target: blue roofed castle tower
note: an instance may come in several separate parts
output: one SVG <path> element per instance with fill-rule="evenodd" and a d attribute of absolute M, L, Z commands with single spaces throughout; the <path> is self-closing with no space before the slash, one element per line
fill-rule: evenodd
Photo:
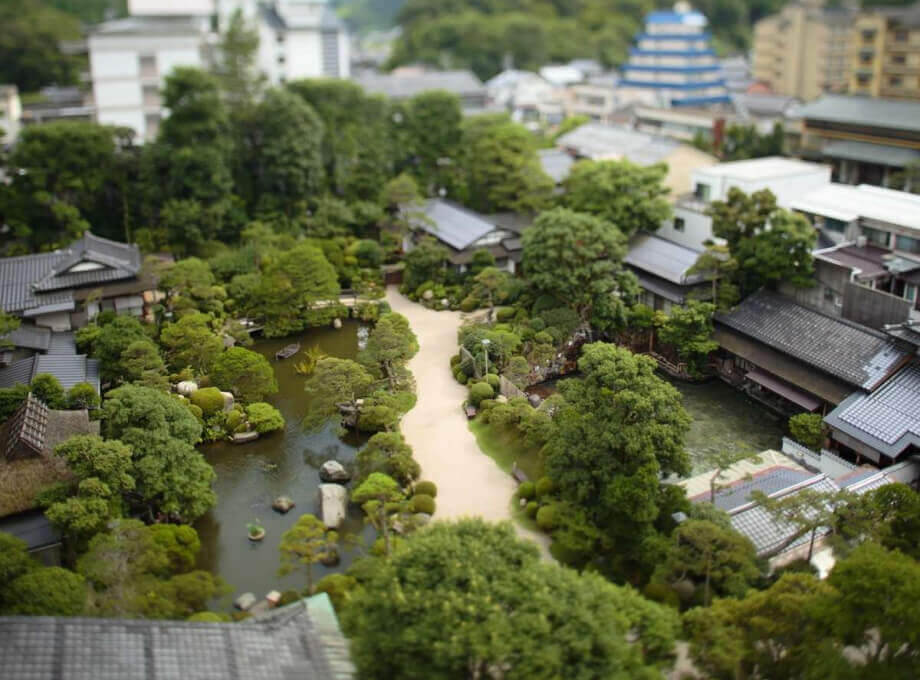
<path fill-rule="evenodd" d="M 637 35 L 635 48 L 631 48 L 629 61 L 623 68 L 622 90 L 630 90 L 627 98 L 662 107 L 693 106 L 707 106 L 731 103 L 720 66 L 710 43 L 710 35 L 706 32 L 707 18 L 685 2 L 678 2 L 672 11 L 656 11 L 646 15 L 644 31 Z"/>

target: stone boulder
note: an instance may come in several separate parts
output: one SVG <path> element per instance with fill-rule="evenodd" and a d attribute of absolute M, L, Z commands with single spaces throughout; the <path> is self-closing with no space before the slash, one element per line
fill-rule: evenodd
<path fill-rule="evenodd" d="M 347 493 L 345 487 L 338 484 L 329 483 L 319 485 L 319 491 L 321 511 L 321 518 L 326 527 L 330 529 L 337 529 L 342 523 L 346 517 L 347 499 Z"/>
<path fill-rule="evenodd" d="M 351 480 L 351 475 L 343 465 L 337 461 L 333 460 L 328 460 L 322 464 L 319 473 L 321 481 L 325 483 L 331 483 L 344 484 Z"/>
<path fill-rule="evenodd" d="M 199 389 L 198 384 L 193 381 L 181 381 L 176 385 L 176 389 L 179 394 L 186 397 L 195 392 Z"/>
<path fill-rule="evenodd" d="M 543 399 L 537 394 L 528 394 L 528 400 L 533 407 L 536 408 L 542 403 Z"/>
<path fill-rule="evenodd" d="M 239 596 L 234 602 L 234 606 L 242 611 L 248 611 L 256 604 L 257 600 L 256 596 L 250 591 Z"/>
<path fill-rule="evenodd" d="M 340 318 L 335 318 L 332 323 L 334 329 L 338 330 L 342 328 L 343 324 Z"/>
<path fill-rule="evenodd" d="M 294 501 L 288 497 L 284 496 L 280 496 L 274 500 L 271 507 L 276 511 L 285 514 L 292 509 L 295 505 Z"/>
<path fill-rule="evenodd" d="M 434 295 L 434 294 L 433 290 L 429 289 L 424 291 L 422 296 L 425 301 L 429 301 L 433 299 Z"/>
<path fill-rule="evenodd" d="M 272 590 L 265 596 L 265 600 L 273 607 L 277 606 L 280 602 L 282 597 L 282 593 L 277 590 Z"/>
<path fill-rule="evenodd" d="M 223 411 L 226 412 L 232 411 L 235 403 L 234 395 L 230 392 L 222 391 L 220 393 L 224 400 L 224 404 Z"/>

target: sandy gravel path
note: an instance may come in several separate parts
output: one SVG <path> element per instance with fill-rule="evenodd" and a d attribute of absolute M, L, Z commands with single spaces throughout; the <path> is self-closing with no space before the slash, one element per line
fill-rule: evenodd
<path fill-rule="evenodd" d="M 460 312 L 441 311 L 435 312 L 409 300 L 391 286 L 386 297 L 393 310 L 405 316 L 419 340 L 420 350 L 408 365 L 416 381 L 418 398 L 416 406 L 402 419 L 401 429 L 422 469 L 422 477 L 438 484 L 436 519 L 451 519 L 477 516 L 491 521 L 512 520 L 510 502 L 515 486 L 511 477 L 500 469 L 497 464 L 480 450 L 460 408 L 468 390 L 455 381 L 449 369 L 449 361 L 457 346 L 457 331 L 462 321 Z M 546 558 L 548 541 L 544 535 L 527 530 L 515 523 L 515 528 L 520 535 L 537 543 Z"/>

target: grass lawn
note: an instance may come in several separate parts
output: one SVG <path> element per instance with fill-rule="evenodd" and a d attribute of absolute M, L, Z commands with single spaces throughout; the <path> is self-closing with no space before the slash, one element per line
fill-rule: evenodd
<path fill-rule="evenodd" d="M 480 449 L 487 455 L 495 460 L 502 470 L 510 474 L 514 462 L 534 482 L 542 476 L 542 465 L 539 454 L 539 449 L 526 445 L 514 428 L 502 427 L 497 427 L 483 423 L 481 419 L 477 418 L 469 423 L 469 428 L 474 435 Z"/>

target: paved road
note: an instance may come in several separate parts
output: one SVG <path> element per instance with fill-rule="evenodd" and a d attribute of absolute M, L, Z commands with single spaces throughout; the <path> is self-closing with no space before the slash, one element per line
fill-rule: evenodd
<path fill-rule="evenodd" d="M 399 294 L 394 286 L 387 289 L 387 300 L 394 311 L 406 316 L 419 341 L 420 350 L 408 365 L 416 380 L 418 398 L 416 406 L 403 418 L 401 429 L 422 468 L 422 477 L 438 484 L 436 519 L 452 519 L 475 516 L 494 521 L 511 519 L 510 499 L 516 487 L 512 478 L 500 469 L 496 463 L 479 449 L 461 407 L 468 391 L 453 379 L 449 366 L 450 357 L 457 351 L 457 333 L 462 321 L 460 312 L 429 310 Z M 548 557 L 547 536 L 524 529 L 515 523 L 515 528 L 520 535 L 537 543 L 544 557 Z"/>

